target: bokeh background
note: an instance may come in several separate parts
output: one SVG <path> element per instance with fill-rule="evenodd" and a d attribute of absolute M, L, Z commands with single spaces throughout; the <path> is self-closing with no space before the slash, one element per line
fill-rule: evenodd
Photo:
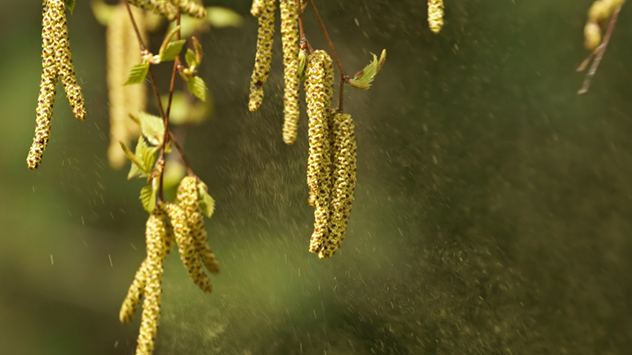
<path fill-rule="evenodd" d="M 155 354 L 625 354 L 632 346 L 632 41 L 632 5 L 625 5 L 608 49 L 588 95 L 576 95 L 584 77 L 574 69 L 588 54 L 583 47 L 583 27 L 591 1 L 446 1 L 445 27 L 438 36 L 428 31 L 425 1 L 350 0 L 317 2 L 347 72 L 360 70 L 374 54 L 386 47 L 389 59 L 368 92 L 346 88 L 345 110 L 355 117 L 359 161 L 356 197 L 345 243 L 333 259 L 321 260 L 306 251 L 313 221 L 305 180 L 307 152 L 306 117 L 302 116 L 298 142 L 289 148 L 281 141 L 282 85 L 280 43 L 276 42 L 275 62 L 261 111 L 253 114 L 247 110 L 248 83 L 254 59 L 257 23 L 249 14 L 250 1 L 206 1 L 208 5 L 227 6 L 245 16 L 243 27 L 213 30 L 202 38 L 206 56 L 201 72 L 214 96 L 213 115 L 203 124 L 186 131 L 185 149 L 195 171 L 207 184 L 218 208 L 206 227 L 222 267 L 211 295 L 203 294 L 189 280 L 176 254 L 167 259 L 162 316 Z M 74 61 L 90 113 L 83 124 L 74 120 L 61 91 L 56 104 L 52 138 L 39 171 L 27 171 L 25 158 L 32 139 L 40 69 L 41 1 L 0 1 L 0 201 L 0 354 L 133 354 L 140 316 L 129 326 L 118 322 L 118 310 L 143 255 L 145 214 L 137 198 L 142 180 L 126 181 L 126 172 L 109 169 L 106 157 L 109 132 L 105 64 L 104 28 L 93 19 L 88 0 L 79 0 L 69 22 Z M 311 9 L 305 15 L 308 37 L 315 48 L 326 47 Z"/>

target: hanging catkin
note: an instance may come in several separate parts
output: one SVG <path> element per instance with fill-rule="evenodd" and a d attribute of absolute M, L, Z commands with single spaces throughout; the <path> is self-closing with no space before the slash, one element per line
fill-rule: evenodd
<path fill-rule="evenodd" d="M 169 217 L 176 243 L 178 244 L 178 249 L 183 263 L 191 280 L 201 289 L 205 292 L 212 292 L 212 284 L 208 277 L 200 265 L 193 237 L 186 216 L 184 209 L 178 204 L 167 203 L 165 207 Z"/>
<path fill-rule="evenodd" d="M 275 18 L 276 0 L 260 0 L 263 7 L 258 17 L 258 21 L 259 25 L 258 30 L 257 46 L 254 69 L 251 77 L 250 88 L 249 111 L 255 111 L 260 107 L 264 95 L 263 86 L 269 76 L 271 63 L 275 26 Z M 253 1 L 253 9 L 256 4 Z"/>
<path fill-rule="evenodd" d="M 430 30 L 435 33 L 439 33 L 443 25 L 444 7 L 443 0 L 428 0 L 428 22 Z"/>
<path fill-rule="evenodd" d="M 49 141 L 52 115 L 56 91 L 56 86 L 58 78 L 55 60 L 55 48 L 53 30 L 55 25 L 51 16 L 51 8 L 48 4 L 44 7 L 42 25 L 42 69 L 40 87 L 36 112 L 36 127 L 32 145 L 27 158 L 27 167 L 32 170 L 38 168 L 41 162 L 42 157 Z"/>
<path fill-rule="evenodd" d="M 251 7 L 251 13 L 254 17 L 259 18 L 262 14 L 266 5 L 267 0 L 253 0 Z"/>
<path fill-rule="evenodd" d="M 156 336 L 159 323 L 162 291 L 161 286 L 161 282 L 163 274 L 163 263 L 168 253 L 169 248 L 171 244 L 169 240 L 170 236 L 167 230 L 165 213 L 159 208 L 155 208 L 147 221 L 146 228 L 147 257 L 144 263 L 146 265 L 143 307 L 141 323 L 137 344 L 136 355 L 150 355 L 153 351 Z"/>
<path fill-rule="evenodd" d="M 208 243 L 207 233 L 204 221 L 204 216 L 200 208 L 198 200 L 199 198 L 198 188 L 205 188 L 205 184 L 197 182 L 197 178 L 191 176 L 187 176 L 181 181 L 177 191 L 176 200 L 178 204 L 184 209 L 188 223 L 190 227 L 196 250 L 200 259 L 208 271 L 215 274 L 219 272 L 219 264 L 213 252 Z"/>
<path fill-rule="evenodd" d="M 327 226 L 329 214 L 329 205 L 331 192 L 330 151 L 330 142 L 329 125 L 330 109 L 333 91 L 333 67 L 331 58 L 325 51 L 317 50 L 308 57 L 305 79 L 305 94 L 307 105 L 307 112 L 309 119 L 308 126 L 309 152 L 307 172 L 307 180 L 310 196 L 310 201 L 315 209 L 314 214 L 314 230 L 310 240 L 309 251 L 316 254 L 322 245 L 322 239 L 327 230 Z"/>
<path fill-rule="evenodd" d="M 328 231 L 318 255 L 320 259 L 330 257 L 340 248 L 346 231 L 351 210 L 356 182 L 357 150 L 354 130 L 355 128 L 351 115 L 343 113 L 334 113 L 332 119 L 332 144 L 331 148 L 332 158 L 331 167 L 332 179 L 332 185 Z"/>
<path fill-rule="evenodd" d="M 106 30 L 107 78 L 109 101 L 110 125 L 110 145 L 108 149 L 108 159 L 111 166 L 115 168 L 120 168 L 127 162 L 127 158 L 119 143 L 122 142 L 129 146 L 132 140 L 138 137 L 140 132 L 140 126 L 130 118 L 130 114 L 137 114 L 145 109 L 146 101 L 146 85 L 124 85 L 131 67 L 140 62 L 140 53 L 139 44 L 137 39 L 124 3 L 119 3 L 114 9 Z M 142 10 L 133 7 L 133 15 L 142 37 L 145 37 L 145 16 Z"/>
<path fill-rule="evenodd" d="M 76 119 L 80 120 L 84 120 L 86 112 L 80 86 L 78 85 L 74 70 L 74 66 L 72 60 L 66 18 L 66 9 L 64 0 L 49 0 L 49 9 L 53 24 L 53 34 L 55 45 L 55 58 L 58 74 L 63 84 L 67 98 Z"/>
<path fill-rule="evenodd" d="M 284 97 L 284 114 L 283 139 L 286 144 L 293 144 L 296 138 L 297 124 L 299 117 L 299 88 L 300 84 L 299 75 L 299 36 L 298 21 L 299 5 L 296 0 L 280 0 L 281 20 L 281 30 L 283 46 L 284 78 L 285 82 Z"/>

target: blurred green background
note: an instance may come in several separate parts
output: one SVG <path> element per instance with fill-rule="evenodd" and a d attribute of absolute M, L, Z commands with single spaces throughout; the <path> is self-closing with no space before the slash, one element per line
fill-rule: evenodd
<path fill-rule="evenodd" d="M 297 143 L 290 148 L 281 141 L 282 85 L 280 43 L 276 42 L 273 71 L 260 112 L 247 111 L 248 83 L 254 59 L 257 23 L 249 14 L 250 1 L 206 1 L 231 8 L 245 17 L 244 27 L 211 31 L 202 39 L 206 55 L 201 72 L 214 96 L 214 113 L 208 122 L 186 132 L 185 149 L 193 167 L 217 201 L 217 211 L 206 227 L 222 267 L 211 295 L 203 294 L 190 282 L 176 255 L 171 254 L 166 266 L 162 316 L 155 354 L 623 354 L 632 347 L 632 172 L 632 10 L 624 6 L 609 47 L 588 95 L 576 96 L 584 76 L 574 70 L 588 53 L 583 48 L 583 28 L 591 1 L 446 1 L 445 28 L 436 36 L 427 27 L 425 2 L 374 0 L 317 1 L 347 72 L 354 73 L 385 47 L 389 55 L 386 64 L 369 92 L 346 89 L 345 110 L 355 117 L 358 146 L 358 184 L 347 237 L 340 251 L 327 261 L 306 252 L 314 215 L 306 200 L 305 170 L 307 155 L 306 118 L 303 114 Z M 64 96 L 58 91 L 51 141 L 39 171 L 27 171 L 25 160 L 32 139 L 40 69 L 41 1 L 0 1 L 0 132 L 0 199 L 3 204 L 0 220 L 0 354 L 133 354 L 140 316 L 130 326 L 118 323 L 119 306 L 144 255 L 144 225 L 147 216 L 137 198 L 142 180 L 126 181 L 126 171 L 111 171 L 105 159 L 109 133 L 103 27 L 94 21 L 88 1 L 79 0 L 69 22 L 73 58 L 90 114 L 82 124 L 73 119 Z M 326 47 L 311 10 L 305 13 L 308 39 L 315 48 Z"/>

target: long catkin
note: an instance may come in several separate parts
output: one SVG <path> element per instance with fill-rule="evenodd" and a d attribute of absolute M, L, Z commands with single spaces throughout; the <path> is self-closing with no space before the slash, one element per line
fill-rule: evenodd
<path fill-rule="evenodd" d="M 50 5 L 46 5 L 43 10 L 42 29 L 42 69 L 40 87 L 36 112 L 36 126 L 33 141 L 27 157 L 27 167 L 32 170 L 38 168 L 49 140 L 53 108 L 56 92 L 56 86 L 58 79 L 57 69 L 55 61 L 55 46 L 53 32 L 53 28 L 55 25 L 51 16 L 51 9 Z"/>
<path fill-rule="evenodd" d="M 351 115 L 342 113 L 334 113 L 332 120 L 332 188 L 331 195 L 330 212 L 328 224 L 328 231 L 318 255 L 320 259 L 331 257 L 340 247 L 345 235 L 350 215 L 356 182 L 357 160 L 357 149 L 355 137 L 355 127 Z"/>
<path fill-rule="evenodd" d="M 329 215 L 329 208 L 331 184 L 330 159 L 330 130 L 329 125 L 330 109 L 333 91 L 333 67 L 332 60 L 326 52 L 318 50 L 309 56 L 307 66 L 305 78 L 305 87 L 308 118 L 309 116 L 308 129 L 309 151 L 307 174 L 307 182 L 310 194 L 310 201 L 315 209 L 314 214 L 314 230 L 310 240 L 309 251 L 316 254 L 322 246 L 322 240 L 326 233 Z"/>
<path fill-rule="evenodd" d="M 259 0 L 264 5 L 258 17 L 258 29 L 257 46 L 255 58 L 255 63 L 253 72 L 251 76 L 250 89 L 250 95 L 248 107 L 250 111 L 256 111 L 260 106 L 263 100 L 264 95 L 263 86 L 269 76 L 270 70 L 275 28 L 275 20 L 276 0 Z M 253 7 L 256 5 L 253 2 Z"/>
<path fill-rule="evenodd" d="M 296 0 L 280 0 L 281 20 L 281 30 L 283 46 L 284 79 L 285 83 L 284 96 L 284 114 L 283 139 L 286 144 L 293 144 L 296 138 L 299 115 L 299 88 L 300 84 L 299 75 L 299 34 L 298 23 L 299 5 Z"/>

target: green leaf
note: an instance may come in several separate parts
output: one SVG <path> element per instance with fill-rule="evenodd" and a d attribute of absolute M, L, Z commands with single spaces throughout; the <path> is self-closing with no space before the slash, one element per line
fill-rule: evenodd
<path fill-rule="evenodd" d="M 209 195 L 207 187 L 205 183 L 200 181 L 197 186 L 198 188 L 198 203 L 202 212 L 209 218 L 211 217 L 214 212 L 215 208 L 215 202 L 213 198 Z"/>
<path fill-rule="evenodd" d="M 153 183 L 145 186 L 140 190 L 140 194 L 139 198 L 145 210 L 150 213 L 152 212 L 156 205 L 156 192 L 153 187 Z"/>
<path fill-rule="evenodd" d="M 178 40 L 171 42 L 167 44 L 165 49 L 159 53 L 159 57 L 161 62 L 170 61 L 174 60 L 180 53 L 182 48 L 186 41 L 187 40 L 181 39 L 183 40 Z"/>
<path fill-rule="evenodd" d="M 191 70 L 195 70 L 195 69 L 198 65 L 199 64 L 197 60 L 196 55 L 194 51 L 190 49 L 187 49 L 187 51 L 185 57 L 186 62 L 188 66 Z"/>
<path fill-rule="evenodd" d="M 308 50 L 306 49 L 302 49 L 299 53 L 299 81 L 303 81 L 304 80 L 307 62 L 308 54 Z"/>
<path fill-rule="evenodd" d="M 197 76 L 192 76 L 194 77 L 188 77 L 187 82 L 187 87 L 190 92 L 201 100 L 206 102 L 206 96 L 207 88 L 205 83 L 204 82 L 201 78 Z"/>
<path fill-rule="evenodd" d="M 71 16 L 74 10 L 75 4 L 75 0 L 65 0 L 65 4 L 67 9 L 70 11 L 71 14 Z"/>
<path fill-rule="evenodd" d="M 234 11 L 230 9 L 222 7 L 207 7 L 207 19 L 208 23 L 212 26 L 216 28 L 227 27 L 240 27 L 243 22 L 243 17 Z"/>
<path fill-rule="evenodd" d="M 135 159 L 131 159 L 132 161 L 132 165 L 128 174 L 128 179 L 131 179 L 135 177 L 144 177 L 146 178 L 150 176 L 156 158 L 155 153 L 157 149 L 148 146 L 143 137 L 139 137 L 138 141 L 134 155 L 133 155 Z"/>
<path fill-rule="evenodd" d="M 143 82 L 148 72 L 150 63 L 142 63 L 133 66 L 130 71 L 128 78 L 124 85 L 128 85 L 139 84 Z"/>
<path fill-rule="evenodd" d="M 141 111 L 138 117 L 140 122 L 141 130 L 142 134 L 147 140 L 150 144 L 157 146 L 161 144 L 164 136 L 164 122 L 160 117 L 149 114 Z"/>
<path fill-rule="evenodd" d="M 375 77 L 383 65 L 386 58 L 386 50 L 383 50 L 379 59 L 378 60 L 376 55 L 372 53 L 373 57 L 373 61 L 368 65 L 361 71 L 355 74 L 354 78 L 350 79 L 348 83 L 354 87 L 365 90 L 367 90 L 370 88 Z"/>

